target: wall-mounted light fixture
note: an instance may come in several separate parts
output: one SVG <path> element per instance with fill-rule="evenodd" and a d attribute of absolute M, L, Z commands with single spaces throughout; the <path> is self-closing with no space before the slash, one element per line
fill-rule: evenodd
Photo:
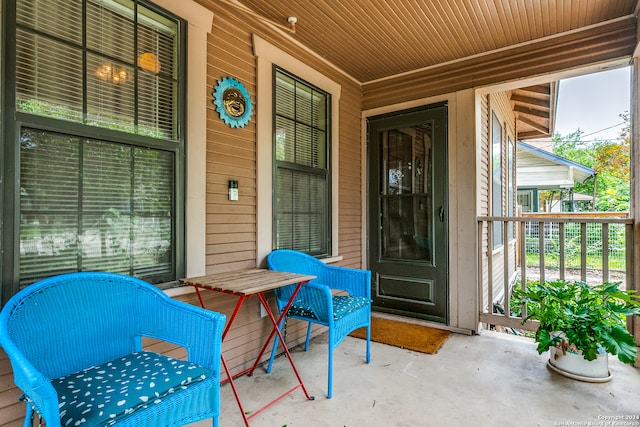
<path fill-rule="evenodd" d="M 229 180 L 228 182 L 229 200 L 232 201 L 237 201 L 238 199 L 238 181 L 236 180 Z"/>

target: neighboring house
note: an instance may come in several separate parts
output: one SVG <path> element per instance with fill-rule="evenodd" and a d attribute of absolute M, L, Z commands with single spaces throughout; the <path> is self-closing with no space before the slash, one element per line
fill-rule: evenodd
<path fill-rule="evenodd" d="M 107 270 L 136 275 L 165 289 L 171 296 L 198 305 L 192 289 L 177 286 L 177 279 L 265 265 L 265 255 L 278 246 L 304 250 L 332 264 L 372 270 L 374 309 L 437 322 L 453 330 L 471 334 L 478 331 L 481 305 L 477 283 L 492 264 L 496 281 L 513 270 L 515 251 L 513 230 L 478 228 L 478 216 L 509 216 L 515 214 L 516 141 L 548 133 L 554 81 L 579 74 L 632 65 L 638 77 L 637 1 L 575 2 L 552 10 L 533 1 L 506 9 L 497 2 L 414 2 L 318 2 L 247 0 L 2 0 L 2 80 L 0 266 L 2 301 L 42 277 L 77 270 Z M 259 354 L 259 338 L 268 332 L 256 300 L 242 308 L 225 344 L 226 360 L 231 369 L 244 367 Z M 221 117 L 216 89 L 231 77 L 243 86 L 231 94 L 251 100 L 251 116 L 242 115 L 242 101 Z M 19 425 L 23 407 L 13 403 L 20 393 L 10 386 L 1 394 L 0 425 Z M 204 296 L 207 307 L 230 315 L 235 299 L 211 293 Z M 289 321 L 287 337 L 294 343 L 304 338 L 304 325 Z M 4 384 L 12 384 L 5 360 Z M 638 217 L 636 193 L 631 217 Z M 237 183 L 238 200 L 228 196 Z M 287 23 L 290 15 L 298 18 L 295 27 Z M 499 268 L 503 259 L 509 260 L 510 269 Z M 640 111 L 636 94 L 631 111 Z M 526 93 L 543 93 L 541 101 Z"/>
<path fill-rule="evenodd" d="M 596 172 L 592 169 L 554 154 L 530 144 L 519 141 L 517 145 L 517 179 L 518 203 L 522 208 L 522 212 L 552 212 L 575 211 L 582 210 L 577 206 L 583 206 L 589 202 L 592 208 L 595 201 L 591 195 L 575 194 L 573 190 L 575 182 L 583 182 L 591 178 L 596 179 Z M 552 200 L 540 200 L 539 195 L 540 190 L 553 190 L 559 192 L 559 197 Z"/>

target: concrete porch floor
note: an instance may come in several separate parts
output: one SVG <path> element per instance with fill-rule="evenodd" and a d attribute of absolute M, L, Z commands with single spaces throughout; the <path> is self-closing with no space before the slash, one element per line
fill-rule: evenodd
<path fill-rule="evenodd" d="M 451 334 L 437 354 L 428 355 L 372 342 L 370 365 L 364 363 L 365 341 L 348 336 L 335 350 L 333 399 L 326 399 L 326 374 L 327 356 L 326 333 L 314 338 L 307 353 L 300 347 L 292 348 L 292 355 L 309 393 L 316 396 L 314 401 L 307 401 L 300 388 L 250 420 L 251 427 L 356 427 L 365 425 L 369 427 L 478 426 L 640 425 L 640 369 L 620 363 L 617 358 L 609 357 L 609 365 L 613 378 L 609 383 L 585 383 L 560 376 L 546 368 L 547 353 L 538 356 L 532 340 L 486 331 L 477 336 Z M 253 377 L 240 377 L 235 381 L 247 412 L 259 407 L 271 396 L 277 396 L 295 384 L 295 377 L 285 358 L 278 358 L 270 375 L 259 367 Z M 219 427 L 236 427 L 244 425 L 229 384 L 221 388 L 222 408 Z M 210 421 L 194 423 L 191 427 L 211 426 Z"/>

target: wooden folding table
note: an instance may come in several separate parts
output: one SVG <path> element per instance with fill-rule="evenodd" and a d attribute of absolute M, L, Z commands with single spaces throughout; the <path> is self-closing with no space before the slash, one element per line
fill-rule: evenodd
<path fill-rule="evenodd" d="M 231 316 L 225 327 L 222 337 L 223 343 L 244 301 L 254 295 L 257 296 L 272 324 L 273 328 L 252 366 L 231 376 L 223 355 L 221 361 L 239 407 L 246 426 L 249 427 L 249 420 L 277 402 L 298 388 L 302 389 L 307 399 L 311 400 L 315 399 L 307 391 L 299 374 L 280 331 L 280 325 L 302 285 L 315 278 L 315 276 L 305 275 L 254 268 L 190 278 L 181 279 L 180 282 L 194 287 L 201 305 L 205 309 L 200 290 L 208 290 L 237 296 L 238 300 Z M 262 407 L 252 412 L 248 415 L 244 408 L 234 383 L 234 379 L 244 374 L 251 376 L 275 334 L 277 334 L 282 344 L 288 360 L 298 380 L 298 384 Z M 277 320 L 274 315 L 264 294 L 267 291 L 293 284 L 297 285 L 290 299 Z"/>

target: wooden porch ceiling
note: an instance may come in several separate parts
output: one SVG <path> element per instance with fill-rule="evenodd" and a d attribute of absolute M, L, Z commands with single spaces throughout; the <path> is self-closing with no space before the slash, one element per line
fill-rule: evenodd
<path fill-rule="evenodd" d="M 411 72 L 445 66 L 453 68 L 476 60 L 484 55 L 511 49 L 514 54 L 526 50 L 528 44 L 564 34 L 571 34 L 602 23 L 612 23 L 633 17 L 637 12 L 639 0 L 455 0 L 367 0 L 361 1 L 327 0 L 308 1 L 292 0 L 220 0 L 237 8 L 248 9 L 254 17 L 276 26 L 302 45 L 348 75 L 354 80 L 368 87 L 383 85 L 391 78 L 405 76 Z M 553 131 L 557 86 L 555 82 L 511 91 L 511 100 L 518 122 L 518 140 L 549 136 Z M 289 24 L 288 17 L 296 17 L 295 31 Z"/>
<path fill-rule="evenodd" d="M 295 32 L 290 32 L 291 37 L 363 84 L 417 70 L 460 60 L 571 31 L 623 17 L 633 16 L 639 0 L 455 0 L 361 0 L 357 1 L 333 0 L 302 1 L 298 0 L 224 0 L 222 2 L 239 4 L 282 28 L 289 28 L 288 17 L 297 17 Z"/>

